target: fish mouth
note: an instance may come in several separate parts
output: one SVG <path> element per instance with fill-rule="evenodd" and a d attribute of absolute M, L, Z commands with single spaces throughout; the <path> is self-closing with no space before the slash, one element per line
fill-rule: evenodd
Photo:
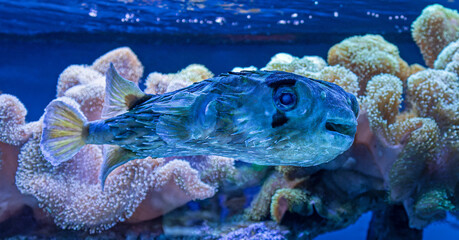
<path fill-rule="evenodd" d="M 325 129 L 330 132 L 339 134 L 351 137 L 355 137 L 354 136 L 356 132 L 356 123 L 348 121 L 346 121 L 342 119 L 329 119 L 325 124 Z"/>

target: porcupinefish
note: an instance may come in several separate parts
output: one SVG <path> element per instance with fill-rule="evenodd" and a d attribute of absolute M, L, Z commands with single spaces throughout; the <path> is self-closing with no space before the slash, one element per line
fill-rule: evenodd
<path fill-rule="evenodd" d="M 106 87 L 105 104 L 102 114 L 102 120 L 88 122 L 76 103 L 69 98 L 64 97 L 53 100 L 45 109 L 42 137 L 40 145 L 45 158 L 53 165 L 57 165 L 72 158 L 85 144 L 104 144 L 104 160 L 99 177 L 103 186 L 105 180 L 111 171 L 130 160 L 139 158 L 202 155 L 218 155 L 260 165 L 276 165 L 313 166 L 330 161 L 350 147 L 353 142 L 356 130 L 359 108 L 356 97 L 334 84 L 280 71 L 245 71 L 236 73 L 232 72 L 208 79 L 176 91 L 158 95 L 145 94 L 132 82 L 125 79 L 119 75 L 112 64 L 106 73 Z"/>

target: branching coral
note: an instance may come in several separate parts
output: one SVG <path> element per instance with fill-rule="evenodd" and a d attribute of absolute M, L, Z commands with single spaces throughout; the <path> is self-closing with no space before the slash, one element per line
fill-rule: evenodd
<path fill-rule="evenodd" d="M 151 94 L 162 94 L 162 93 L 174 91 L 200 81 L 213 77 L 213 75 L 205 66 L 197 64 L 192 64 L 178 72 L 174 74 L 163 74 L 156 72 L 149 74 L 145 83 L 146 88 L 144 92 Z"/>
<path fill-rule="evenodd" d="M 412 36 L 421 50 L 421 52 L 426 63 L 429 67 L 433 67 L 439 53 L 450 43 L 458 39 L 459 37 L 459 15 L 457 11 L 446 8 L 438 4 L 434 4 L 425 8 L 422 13 L 412 24 Z"/>
<path fill-rule="evenodd" d="M 338 44 L 334 45 L 328 52 L 328 63 L 331 65 L 340 65 L 350 70 L 359 77 L 360 88 L 359 95 L 363 94 L 365 91 L 366 83 L 374 76 L 382 73 L 386 73 L 394 75 L 404 80 L 410 75 L 410 69 L 408 65 L 404 60 L 400 58 L 398 48 L 394 45 L 388 42 L 382 37 L 378 35 L 366 35 L 364 36 L 355 36 L 344 40 Z"/>
<path fill-rule="evenodd" d="M 8 151 L 8 158 L 17 165 L 16 184 L 22 193 L 32 195 L 54 220 L 56 224 L 63 228 L 76 229 L 87 229 L 92 232 L 107 229 L 119 222 L 127 221 L 136 222 L 155 218 L 191 200 L 208 198 L 214 195 L 219 181 L 234 172 L 233 159 L 209 156 L 198 156 L 181 159 L 154 159 L 150 158 L 133 160 L 114 171 L 107 179 L 106 188 L 102 193 L 98 176 L 102 161 L 102 152 L 99 146 L 86 145 L 73 159 L 58 166 L 53 166 L 42 156 L 39 145 L 42 125 L 41 121 L 25 124 L 25 109 L 16 98 L 8 95 L 1 95 L 0 111 L 5 112 L 0 120 L 2 131 L 1 140 L 9 144 L 15 144 L 13 151 Z M 134 54 L 128 48 L 121 48 L 108 53 L 100 58 L 91 66 L 72 66 L 66 69 L 59 79 L 58 88 L 58 96 L 72 99 L 90 120 L 100 119 L 104 96 L 104 80 L 100 72 L 104 72 L 109 62 L 117 64 L 117 68 L 124 69 L 125 76 L 137 82 L 143 69 Z M 191 66 L 182 72 L 182 76 L 189 75 L 186 81 L 199 81 L 211 74 L 200 66 Z M 13 182 L 15 168 L 8 169 Z"/>

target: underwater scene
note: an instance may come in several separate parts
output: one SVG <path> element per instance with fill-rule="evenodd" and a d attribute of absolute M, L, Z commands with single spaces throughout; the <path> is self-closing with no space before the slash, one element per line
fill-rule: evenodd
<path fill-rule="evenodd" d="M 227 1 L 221 0 L 120 0 L 88 1 L 28 0 L 12 1 L 0 0 L 0 239 L 202 239 L 206 240 L 361 239 L 375 240 L 392 239 L 459 239 L 459 13 L 457 0 L 420 1 L 256 0 Z"/>

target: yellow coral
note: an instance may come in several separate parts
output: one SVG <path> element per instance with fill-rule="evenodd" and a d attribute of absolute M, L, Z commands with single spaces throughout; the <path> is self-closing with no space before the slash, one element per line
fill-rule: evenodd
<path fill-rule="evenodd" d="M 174 91 L 188 86 L 194 83 L 213 77 L 213 75 L 205 66 L 197 64 L 192 64 L 187 67 L 183 69 L 175 74 L 163 74 L 156 72 L 150 73 L 147 78 L 145 84 L 146 87 L 145 92 L 149 94 L 162 94 L 166 92 Z"/>
<path fill-rule="evenodd" d="M 284 179 L 283 175 L 279 173 L 275 173 L 268 178 L 264 183 L 259 193 L 256 197 L 252 202 L 250 208 L 245 210 L 245 217 L 251 220 L 255 221 L 259 221 L 265 218 L 269 215 L 270 211 L 271 210 L 267 207 L 271 205 L 271 199 L 277 190 L 284 188 L 288 186 L 288 182 Z"/>
<path fill-rule="evenodd" d="M 448 64 L 447 65 L 445 69 L 446 71 L 454 73 L 459 76 L 459 61 L 454 61 Z"/>
<path fill-rule="evenodd" d="M 378 132 L 383 133 L 386 138 L 389 136 L 388 129 L 389 125 L 395 123 L 401 101 L 401 96 L 403 91 L 402 87 L 402 83 L 400 79 L 390 74 L 383 74 L 373 77 L 368 83 L 366 96 L 362 102 L 367 113 L 371 128 Z"/>
<path fill-rule="evenodd" d="M 411 121 L 417 121 L 416 125 L 421 125 L 421 127 L 411 132 L 408 142 L 401 154 L 392 167 L 390 173 L 390 187 L 391 199 L 394 201 L 402 201 L 411 195 L 422 181 L 420 181 L 421 177 L 426 169 L 427 164 L 433 160 L 437 150 L 440 130 L 434 120 L 427 118 L 416 118 Z"/>
<path fill-rule="evenodd" d="M 364 93 L 366 89 L 367 82 L 374 76 L 382 73 L 386 73 L 394 75 L 404 80 L 409 74 L 409 68 L 407 63 L 400 58 L 398 48 L 394 45 L 384 40 L 384 38 L 378 35 L 366 35 L 364 36 L 356 36 L 348 38 L 333 46 L 328 53 L 328 63 L 331 65 L 340 65 L 345 67 L 355 73 L 359 78 L 360 95 Z"/>
<path fill-rule="evenodd" d="M 273 70 L 290 72 L 298 74 L 305 71 L 310 72 L 316 72 L 321 70 L 327 65 L 325 61 L 321 58 L 317 56 L 305 56 L 302 58 L 295 57 L 289 54 L 285 53 L 278 53 L 271 58 L 270 62 L 263 68 L 260 70 L 268 70 L 273 71 Z"/>
<path fill-rule="evenodd" d="M 235 67 L 230 71 L 233 72 L 249 71 L 256 71 L 258 70 L 257 67 L 253 66 L 248 66 L 250 67 Z"/>
<path fill-rule="evenodd" d="M 443 69 L 449 72 L 456 73 L 454 74 L 459 75 L 459 40 L 451 43 L 441 51 L 438 57 L 435 61 L 434 65 L 436 69 Z"/>
<path fill-rule="evenodd" d="M 435 70 L 436 69 L 445 69 L 449 63 L 456 61 L 459 61 L 459 39 L 458 41 L 452 42 L 447 45 L 439 54 L 437 58 L 434 63 Z"/>
<path fill-rule="evenodd" d="M 410 72 L 409 70 L 410 74 L 408 75 L 411 75 L 417 73 L 417 72 L 425 70 L 425 67 L 421 66 L 423 65 L 417 64 L 413 64 L 409 66 L 410 68 Z"/>
<path fill-rule="evenodd" d="M 194 82 L 198 82 L 206 79 L 211 78 L 214 76 L 212 72 L 203 65 L 199 64 L 192 64 L 181 70 L 178 74 L 182 74 L 190 81 L 194 83 Z"/>
<path fill-rule="evenodd" d="M 427 7 L 423 10 L 421 15 L 412 23 L 412 35 L 418 46 L 421 50 L 421 52 L 426 63 L 430 67 L 434 67 L 434 62 L 441 51 L 451 42 L 455 41 L 459 36 L 459 15 L 457 11 L 446 8 L 438 4 L 434 4 Z"/>
<path fill-rule="evenodd" d="M 409 98 L 413 105 L 415 106 L 421 117 L 430 117 L 435 119 L 440 126 L 450 125 L 451 123 L 459 124 L 459 84 L 457 75 L 453 73 L 441 70 L 435 70 L 429 69 L 416 73 L 408 78 L 408 92 Z"/>
<path fill-rule="evenodd" d="M 304 210 L 302 208 L 304 204 L 310 207 L 312 211 L 312 206 L 306 203 L 308 199 L 305 190 L 296 189 L 284 188 L 276 191 L 272 198 L 270 208 L 271 218 L 279 223 L 281 221 L 284 214 L 287 209 L 291 212 L 297 211 L 300 212 Z"/>
<path fill-rule="evenodd" d="M 312 72 L 302 71 L 298 74 L 308 77 L 322 80 L 336 84 L 343 88 L 346 91 L 352 94 L 357 95 L 359 88 L 359 84 L 357 75 L 342 66 L 337 65 L 335 66 L 328 66 L 324 68 L 318 72 Z"/>

